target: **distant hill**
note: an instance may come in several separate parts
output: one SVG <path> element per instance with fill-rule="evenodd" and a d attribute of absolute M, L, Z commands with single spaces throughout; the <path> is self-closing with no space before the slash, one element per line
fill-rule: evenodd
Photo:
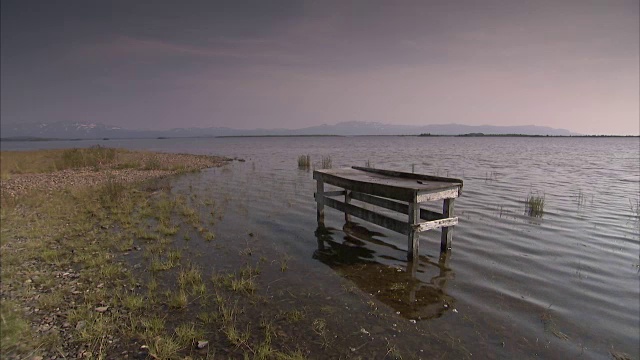
<path fill-rule="evenodd" d="M 192 128 L 177 128 L 163 131 L 126 129 L 119 127 L 102 124 L 73 122 L 1 124 L 1 130 L 0 134 L 4 139 L 21 137 L 30 138 L 86 139 L 107 138 L 207 137 L 212 136 L 257 136 L 280 135 L 286 136 L 305 135 L 342 135 L 346 136 L 361 135 L 417 135 L 421 134 L 442 135 L 458 135 L 474 133 L 491 134 L 503 134 L 540 135 L 562 136 L 579 135 L 568 130 L 531 125 L 527 126 L 499 126 L 483 125 L 479 126 L 455 124 L 421 125 L 398 125 L 373 122 L 350 121 L 330 125 L 326 124 L 298 129 L 261 129 L 243 130 L 224 127 Z"/>

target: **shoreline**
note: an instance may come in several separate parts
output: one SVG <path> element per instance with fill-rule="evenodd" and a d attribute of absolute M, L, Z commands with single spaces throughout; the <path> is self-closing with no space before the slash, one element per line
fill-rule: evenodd
<path fill-rule="evenodd" d="M 78 142 L 85 141 L 102 141 L 106 142 L 110 141 L 129 140 L 145 140 L 208 139 L 241 138 L 302 138 L 319 137 L 323 138 L 330 137 L 455 137 L 487 137 L 494 138 L 498 137 L 507 138 L 640 138 L 640 135 L 551 135 L 529 134 L 496 134 L 471 133 L 467 134 L 410 134 L 374 135 L 349 135 L 327 134 L 276 135 L 225 135 L 173 137 L 169 136 L 153 137 L 133 137 L 95 138 L 49 138 L 27 137 L 16 137 L 0 138 L 0 142 L 45 142 L 68 141 Z"/>
<path fill-rule="evenodd" d="M 21 168 L 20 159 L 7 165 L 0 163 L 1 166 L 10 168 L 2 170 L 2 178 L 0 182 L 0 188 L 3 196 L 15 197 L 33 190 L 43 191 L 47 193 L 58 191 L 70 186 L 81 188 L 103 185 L 107 182 L 135 183 L 162 177 L 214 167 L 219 167 L 232 160 L 227 158 L 203 155 L 180 154 L 140 151 L 118 150 L 120 157 L 112 162 L 99 163 L 88 166 L 65 168 L 57 170 L 54 165 L 52 171 L 35 170 L 15 173 L 15 168 Z M 38 152 L 64 152 L 65 148 L 56 150 L 46 150 Z M 11 154 L 11 151 L 2 151 L 6 155 Z"/>

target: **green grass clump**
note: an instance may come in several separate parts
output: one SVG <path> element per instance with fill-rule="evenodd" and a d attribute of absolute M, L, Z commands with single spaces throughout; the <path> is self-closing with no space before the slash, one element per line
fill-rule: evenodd
<path fill-rule="evenodd" d="M 310 168 L 311 164 L 311 162 L 310 155 L 300 155 L 298 158 L 298 168 L 301 169 L 307 170 Z"/>
<path fill-rule="evenodd" d="M 186 348 L 191 347 L 200 339 L 204 338 L 204 331 L 201 329 L 196 327 L 194 323 L 190 322 L 188 323 L 184 323 L 180 325 L 175 329 L 175 333 L 179 344 Z"/>
<path fill-rule="evenodd" d="M 170 308 L 177 309 L 182 309 L 186 308 L 189 302 L 189 300 L 188 296 L 186 292 L 181 290 L 181 291 L 170 293 L 167 294 L 167 303 Z"/>
<path fill-rule="evenodd" d="M 157 359 L 170 359 L 177 358 L 181 347 L 180 343 L 173 337 L 159 336 L 154 338 L 149 347 L 149 354 L 152 358 Z"/>
<path fill-rule="evenodd" d="M 533 217 L 542 217 L 543 213 L 544 213 L 545 197 L 544 195 L 533 194 L 529 194 L 526 200 L 525 205 L 525 212 L 528 216 Z"/>

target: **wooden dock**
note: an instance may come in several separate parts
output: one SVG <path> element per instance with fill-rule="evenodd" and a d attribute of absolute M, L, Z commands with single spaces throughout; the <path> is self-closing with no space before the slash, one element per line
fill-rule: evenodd
<path fill-rule="evenodd" d="M 345 213 L 345 221 L 349 223 L 351 215 L 408 236 L 408 258 L 411 260 L 418 255 L 419 233 L 424 231 L 441 228 L 441 251 L 445 252 L 451 247 L 452 227 L 458 223 L 458 218 L 454 216 L 454 199 L 460 196 L 463 184 L 462 180 L 450 178 L 354 166 L 347 168 L 314 170 L 313 177 L 317 183 L 316 199 L 318 224 L 324 226 L 324 209 L 325 205 Z M 409 216 L 407 222 L 352 204 L 352 199 Z M 420 208 L 421 203 L 443 200 L 442 213 Z M 336 191 L 325 191 L 325 183 L 344 189 Z M 340 201 L 341 196 L 345 201 Z"/>

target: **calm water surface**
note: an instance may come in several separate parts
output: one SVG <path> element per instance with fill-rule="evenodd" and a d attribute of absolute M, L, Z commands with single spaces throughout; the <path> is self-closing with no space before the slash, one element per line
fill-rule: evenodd
<path fill-rule="evenodd" d="M 302 138 L 242 138 L 3 143 L 2 150 L 102 145 L 135 149 L 219 155 L 242 158 L 246 162 L 234 162 L 222 169 L 212 169 L 178 178 L 174 185 L 176 190 L 218 198 L 224 215 L 216 226 L 219 241 L 230 244 L 223 252 L 193 241 L 189 243 L 204 263 L 215 263 L 220 268 L 237 265 L 224 261 L 237 250 L 251 245 L 257 253 L 276 258 L 290 269 L 283 281 L 299 292 L 319 295 L 303 299 L 278 292 L 278 273 L 264 291 L 284 302 L 303 303 L 311 313 L 320 306 L 337 305 L 334 327 L 343 328 L 352 356 L 357 356 L 369 339 L 394 337 L 406 358 L 430 358 L 435 355 L 447 358 L 606 358 L 622 353 L 639 358 L 640 326 L 640 249 L 638 207 L 640 192 L 640 143 L 638 138 L 606 139 L 560 138 L 350 137 Z M 464 182 L 463 195 L 456 202 L 456 213 L 460 220 L 455 228 L 451 253 L 440 256 L 438 230 L 421 234 L 420 259 L 416 264 L 406 263 L 406 237 L 361 221 L 345 227 L 343 214 L 326 208 L 328 232 L 316 232 L 314 188 L 311 172 L 296 169 L 297 156 L 308 153 L 317 164 L 323 156 L 331 156 L 334 167 L 370 164 L 375 167 L 461 178 Z M 531 194 L 545 196 L 543 217 L 527 216 L 524 200 Z M 383 316 L 373 318 L 369 312 L 374 305 Z M 377 354 L 362 352 L 365 357 Z"/>

